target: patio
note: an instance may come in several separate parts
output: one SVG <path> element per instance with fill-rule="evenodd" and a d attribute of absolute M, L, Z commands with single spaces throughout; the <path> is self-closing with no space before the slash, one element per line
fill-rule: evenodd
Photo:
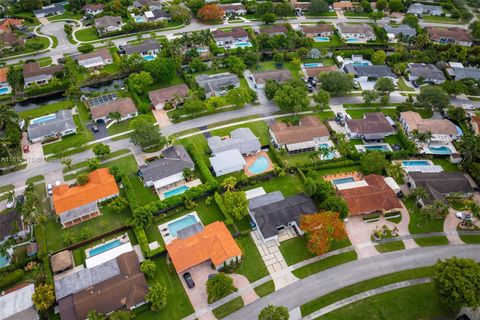
<path fill-rule="evenodd" d="M 201 184 L 201 180 L 200 179 L 196 179 L 191 181 L 185 182 L 184 180 L 161 188 L 156 190 L 157 193 L 161 201 L 162 200 L 171 196 L 180 194 L 186 191 L 190 188 L 197 186 Z M 183 189 L 183 192 L 182 190 L 178 190 L 178 194 L 173 191 L 178 189 Z M 182 188 L 185 187 L 187 188 Z M 173 192 L 174 194 L 171 193 Z"/>
<path fill-rule="evenodd" d="M 363 180 L 363 177 L 361 173 L 357 172 L 345 172 L 341 173 L 324 176 L 324 180 L 329 181 L 346 178 L 352 177 L 355 181 L 359 181 Z"/>

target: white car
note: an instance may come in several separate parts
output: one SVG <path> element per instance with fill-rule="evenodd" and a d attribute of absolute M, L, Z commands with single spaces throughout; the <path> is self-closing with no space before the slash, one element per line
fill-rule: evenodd
<path fill-rule="evenodd" d="M 7 200 L 6 207 L 6 208 L 10 208 L 8 209 L 15 207 L 16 202 L 16 198 L 14 196 L 13 199 L 11 201 Z"/>
<path fill-rule="evenodd" d="M 456 214 L 455 214 L 457 218 L 462 220 L 473 221 L 473 219 L 471 215 L 472 214 L 461 212 L 462 211 L 457 211 Z"/>
<path fill-rule="evenodd" d="M 50 183 L 46 185 L 48 186 L 47 187 L 48 195 L 52 195 L 53 191 L 52 193 L 53 187 L 51 183 Z"/>

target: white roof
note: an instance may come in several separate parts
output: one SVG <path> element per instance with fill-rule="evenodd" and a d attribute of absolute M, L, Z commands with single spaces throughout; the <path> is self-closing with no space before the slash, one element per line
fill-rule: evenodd
<path fill-rule="evenodd" d="M 263 187 L 259 187 L 257 188 L 245 191 L 246 198 L 247 200 L 260 196 L 265 195 L 266 193 Z"/>
<path fill-rule="evenodd" d="M 148 18 L 154 18 L 155 15 L 154 15 L 152 11 L 147 11 L 143 14 Z"/>
<path fill-rule="evenodd" d="M 33 306 L 32 297 L 34 290 L 34 284 L 30 284 L 5 295 L 0 297 L 0 319 L 5 319 L 15 315 L 32 307 Z"/>
<path fill-rule="evenodd" d="M 80 65 L 86 68 L 90 68 L 94 67 L 103 66 L 103 61 L 102 57 L 97 56 L 99 57 L 94 57 L 80 61 L 79 60 L 79 65 Z"/>
<path fill-rule="evenodd" d="M 338 190 L 342 190 L 356 188 L 367 186 L 368 186 L 368 183 L 364 180 L 360 180 L 362 181 L 358 181 L 352 182 L 339 184 L 335 185 Z"/>
<path fill-rule="evenodd" d="M 222 172 L 232 168 L 238 167 L 247 165 L 243 157 L 238 149 L 229 150 L 217 153 L 215 156 L 210 158 L 210 162 L 216 173 L 217 172 Z"/>
<path fill-rule="evenodd" d="M 401 188 L 400 187 L 392 177 L 385 177 L 384 179 L 386 184 L 395 192 L 397 192 L 401 190 Z"/>
<path fill-rule="evenodd" d="M 463 64 L 459 62 L 449 62 L 448 65 L 449 63 L 450 67 L 455 68 L 464 68 Z"/>
<path fill-rule="evenodd" d="M 114 259 L 121 255 L 121 254 L 129 252 L 133 250 L 132 246 L 130 242 L 127 242 L 117 247 L 116 247 L 104 252 L 88 258 L 85 260 L 86 266 L 89 269 Z"/>

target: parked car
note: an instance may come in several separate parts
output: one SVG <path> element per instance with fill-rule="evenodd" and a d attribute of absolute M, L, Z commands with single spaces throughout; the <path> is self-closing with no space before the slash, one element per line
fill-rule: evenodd
<path fill-rule="evenodd" d="M 313 92 L 313 86 L 309 83 L 306 84 L 307 89 L 309 92 Z"/>
<path fill-rule="evenodd" d="M 6 208 L 11 209 L 9 208 L 14 208 L 16 204 L 16 198 L 14 197 L 13 196 L 12 200 L 7 200 L 6 207 Z"/>
<path fill-rule="evenodd" d="M 410 82 L 412 83 L 412 84 L 415 88 L 419 88 L 419 84 L 414 80 Z"/>
<path fill-rule="evenodd" d="M 462 219 L 460 220 L 473 221 L 473 219 L 471 215 L 471 214 L 459 211 L 458 210 L 455 214 L 457 218 Z"/>
<path fill-rule="evenodd" d="M 188 272 L 187 272 L 183 274 L 183 277 L 188 287 L 188 288 L 192 289 L 191 288 L 195 287 L 195 284 L 192 278 L 190 273 Z"/>
<path fill-rule="evenodd" d="M 354 79 L 353 84 L 354 89 L 359 89 L 360 87 L 359 83 L 357 82 L 359 81 L 355 81 Z"/>
<path fill-rule="evenodd" d="M 53 191 L 53 187 L 51 183 L 49 183 L 48 185 L 47 183 L 47 187 L 48 195 L 52 195 Z"/>
<path fill-rule="evenodd" d="M 96 126 L 94 124 L 91 128 L 92 131 L 94 132 L 98 132 L 99 130 L 100 129 Z"/>
<path fill-rule="evenodd" d="M 463 109 L 468 110 L 475 110 L 475 106 L 471 104 L 463 104 L 461 105 Z"/>

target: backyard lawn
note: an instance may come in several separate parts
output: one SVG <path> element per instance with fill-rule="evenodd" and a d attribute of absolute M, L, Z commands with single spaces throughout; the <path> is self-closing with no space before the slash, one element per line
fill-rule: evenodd
<path fill-rule="evenodd" d="M 265 61 L 267 62 L 263 62 L 259 63 L 259 68 L 255 70 L 250 70 L 253 72 L 257 72 L 275 70 L 279 70 L 276 66 L 275 62 L 273 61 Z M 300 68 L 294 65 L 293 63 L 289 62 L 284 62 L 283 67 L 279 69 L 286 69 L 290 71 L 294 79 L 299 79 L 300 77 Z"/>
<path fill-rule="evenodd" d="M 79 30 L 76 32 L 75 33 L 76 38 L 80 41 L 92 41 L 100 39 L 98 34 L 95 28 L 94 27 L 91 27 L 87 28 Z"/>
<path fill-rule="evenodd" d="M 73 101 L 65 100 L 66 101 L 62 101 L 44 105 L 38 108 L 30 110 L 24 111 L 19 112 L 19 116 L 25 120 L 29 120 L 35 118 L 50 114 L 63 109 L 68 109 L 72 108 L 75 104 Z"/>
<path fill-rule="evenodd" d="M 313 45 L 314 48 L 325 48 L 341 46 L 342 44 L 342 40 L 337 36 L 339 35 L 335 35 L 331 37 L 329 42 L 314 42 Z"/>
<path fill-rule="evenodd" d="M 434 164 L 442 166 L 443 170 L 447 172 L 460 172 L 460 167 L 459 169 L 458 165 L 452 163 L 447 159 L 449 158 L 433 158 L 432 161 Z"/>
<path fill-rule="evenodd" d="M 303 185 L 298 175 L 291 175 L 289 174 L 282 177 L 278 177 L 274 179 L 263 181 L 257 183 L 254 188 L 263 187 L 266 193 L 276 191 L 280 191 L 286 197 L 302 192 L 303 192 Z"/>
<path fill-rule="evenodd" d="M 235 273 L 243 275 L 248 279 L 251 283 L 264 277 L 269 274 L 267 269 L 255 244 L 253 240 L 249 234 L 245 236 L 241 236 L 236 239 L 238 244 L 242 250 L 243 254 L 242 261 L 239 267 L 235 271 Z"/>

